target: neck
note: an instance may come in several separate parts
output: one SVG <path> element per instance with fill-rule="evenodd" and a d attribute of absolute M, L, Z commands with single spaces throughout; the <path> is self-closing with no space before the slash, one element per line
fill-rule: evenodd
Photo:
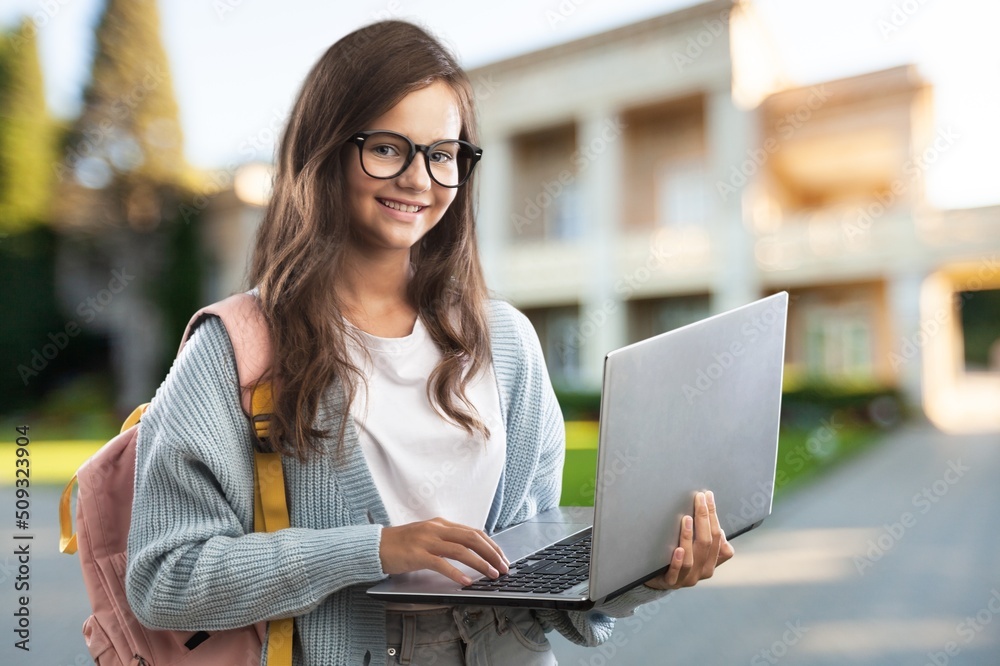
<path fill-rule="evenodd" d="M 415 310 L 407 298 L 406 291 L 410 274 L 409 252 L 399 252 L 373 255 L 356 252 L 347 260 L 343 274 L 338 281 L 336 289 L 344 308 L 343 314 L 355 325 L 366 330 L 376 322 L 387 319 L 408 318 L 415 315 Z"/>

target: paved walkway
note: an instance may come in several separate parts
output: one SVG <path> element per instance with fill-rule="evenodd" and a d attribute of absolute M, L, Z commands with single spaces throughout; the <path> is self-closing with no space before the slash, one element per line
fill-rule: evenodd
<path fill-rule="evenodd" d="M 693 589 L 676 592 L 632 618 L 620 621 L 611 643 L 596 649 L 579 648 L 558 637 L 553 640 L 562 666 L 600 666 L 604 664 L 749 665 L 781 664 L 820 666 L 871 665 L 1000 665 L 1000 435 L 947 436 L 926 425 L 911 425 L 894 433 L 871 452 L 839 468 L 819 482 L 783 498 L 761 528 L 734 541 L 737 557 L 719 570 L 713 579 Z"/>
<path fill-rule="evenodd" d="M 680 591 L 620 622 L 611 643 L 596 649 L 578 648 L 555 636 L 553 641 L 562 666 L 601 666 L 607 664 L 699 665 L 776 664 L 823 666 L 868 665 L 998 665 L 1000 656 L 1000 435 L 951 437 L 919 424 L 896 432 L 873 451 L 841 467 L 817 483 L 785 497 L 762 528 L 735 541 L 738 557 L 721 569 L 715 578 L 692 590 Z M 32 493 L 31 653 L 14 649 L 16 563 L 11 528 L 5 524 L 0 532 L 0 665 L 81 666 L 90 663 L 78 631 L 89 610 L 76 558 L 57 554 L 56 504 L 59 489 L 51 487 Z M 1 506 L 13 507 L 13 488 L 3 487 Z"/>

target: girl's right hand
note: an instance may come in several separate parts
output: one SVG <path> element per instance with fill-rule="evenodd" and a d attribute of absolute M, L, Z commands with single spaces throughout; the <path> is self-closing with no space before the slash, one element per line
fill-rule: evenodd
<path fill-rule="evenodd" d="M 495 578 L 508 571 L 509 563 L 499 546 L 481 530 L 438 518 L 392 527 L 383 527 L 379 551 L 383 572 L 392 575 L 426 569 L 434 570 L 463 585 L 468 585 L 473 581 L 444 558 L 458 561 L 490 578 Z"/>

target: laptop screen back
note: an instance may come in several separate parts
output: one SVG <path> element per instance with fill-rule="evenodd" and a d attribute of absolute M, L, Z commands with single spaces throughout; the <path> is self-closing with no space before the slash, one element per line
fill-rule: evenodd
<path fill-rule="evenodd" d="M 613 351 L 606 356 L 602 391 L 590 598 L 596 600 L 646 577 L 649 573 L 665 567 L 678 542 L 681 518 L 692 511 L 695 492 L 705 489 L 714 491 L 721 526 L 727 535 L 743 531 L 770 514 L 775 472 L 788 295 L 782 292 L 750 304 Z"/>

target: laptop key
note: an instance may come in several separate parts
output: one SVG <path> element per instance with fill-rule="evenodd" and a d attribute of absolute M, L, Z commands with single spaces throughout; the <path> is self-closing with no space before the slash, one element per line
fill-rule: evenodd
<path fill-rule="evenodd" d="M 526 566 L 516 566 L 515 568 L 516 574 L 520 575 L 534 572 L 552 563 L 547 560 L 540 560 Z"/>

